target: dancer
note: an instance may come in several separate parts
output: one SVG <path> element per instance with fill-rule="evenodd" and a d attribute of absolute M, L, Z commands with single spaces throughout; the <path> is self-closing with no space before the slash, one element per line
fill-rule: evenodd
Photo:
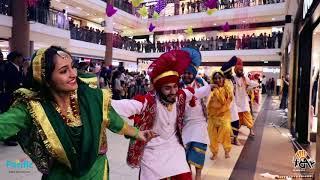
<path fill-rule="evenodd" d="M 147 142 L 135 141 L 131 141 L 129 148 L 127 159 L 128 165 L 132 167 L 140 168 L 140 180 L 157 180 L 161 179 L 190 180 L 192 179 L 181 137 L 182 131 L 183 119 L 185 115 L 185 107 L 189 102 L 191 106 L 195 106 L 195 97 L 200 98 L 206 92 L 210 91 L 210 85 L 208 85 L 196 90 L 195 94 L 191 93 L 192 89 L 178 89 L 178 85 L 180 77 L 189 65 L 191 60 L 188 52 L 180 50 L 173 50 L 163 54 L 149 66 L 149 71 L 148 73 L 154 88 L 154 90 L 143 96 L 138 96 L 133 100 L 124 100 L 112 101 L 112 105 L 120 115 L 134 119 L 134 125 L 141 130 L 148 130 L 152 129 L 159 136 Z"/>
<path fill-rule="evenodd" d="M 212 76 L 212 80 L 215 85 L 218 85 L 212 90 L 208 105 L 208 130 L 210 141 L 210 149 L 212 153 L 211 161 L 212 160 L 216 159 L 218 152 L 220 142 L 222 144 L 225 152 L 225 158 L 230 158 L 231 145 L 231 141 L 230 136 L 232 134 L 231 123 L 231 116 L 230 105 L 232 101 L 233 95 L 233 91 L 232 84 L 225 80 L 224 75 L 222 71 L 215 71 Z"/>
<path fill-rule="evenodd" d="M 238 137 L 240 125 L 238 113 L 238 110 L 235 99 L 235 92 L 236 84 L 235 79 L 232 73 L 232 67 L 236 65 L 237 61 L 237 57 L 235 56 L 233 56 L 230 60 L 222 65 L 221 70 L 224 74 L 226 79 L 225 81 L 230 81 L 231 86 L 232 84 L 233 92 L 233 96 L 232 101 L 230 106 L 231 112 L 231 124 L 233 132 L 233 137 L 232 144 L 240 146 L 241 144 L 238 139 Z"/>
<path fill-rule="evenodd" d="M 238 112 L 240 123 L 240 125 L 244 125 L 249 128 L 250 132 L 250 136 L 254 136 L 253 127 L 253 118 L 250 112 L 251 112 L 249 102 L 249 97 L 247 91 L 259 86 L 259 84 L 255 82 L 250 80 L 246 77 L 244 76 L 243 69 L 243 64 L 241 59 L 237 58 L 237 62 L 234 69 L 236 76 L 234 76 L 236 83 L 236 88 L 235 95 Z"/>
<path fill-rule="evenodd" d="M 122 134 L 132 137 L 139 142 L 143 142 L 150 138 L 155 137 L 155 134 L 151 131 L 141 131 L 126 124 L 114 110 L 111 105 L 111 93 L 106 90 L 95 89 L 91 88 L 77 77 L 76 71 L 73 67 L 70 53 L 59 47 L 52 46 L 47 49 L 42 49 L 38 50 L 32 59 L 32 64 L 28 73 L 31 86 L 30 89 L 20 89 L 15 92 L 16 101 L 7 112 L 0 114 L 0 140 L 4 139 L 13 135 L 18 134 L 18 141 L 23 150 L 32 160 L 43 175 L 42 179 L 52 180 L 93 179 L 101 180 L 109 177 L 109 171 L 108 162 L 105 154 L 107 150 L 107 145 L 105 129 L 107 128 L 115 133 Z"/>
<path fill-rule="evenodd" d="M 205 160 L 205 154 L 207 149 L 207 145 L 209 141 L 208 137 L 207 126 L 207 110 L 206 104 L 207 100 L 206 98 L 210 95 L 210 91 L 207 91 L 203 98 L 197 99 L 194 108 L 187 104 L 186 109 L 184 120 L 184 125 L 182 131 L 182 136 L 183 142 L 186 148 L 186 152 L 187 160 L 188 164 L 195 166 L 196 172 L 196 180 L 201 180 L 201 173 Z M 185 72 L 182 77 L 182 84 L 184 89 L 190 87 L 194 89 L 198 89 L 208 84 L 203 78 L 197 77 L 197 71 L 198 67 L 201 63 L 201 55 L 199 51 L 191 48 L 182 48 L 182 50 L 187 51 L 190 55 L 191 59 L 191 63 Z"/>

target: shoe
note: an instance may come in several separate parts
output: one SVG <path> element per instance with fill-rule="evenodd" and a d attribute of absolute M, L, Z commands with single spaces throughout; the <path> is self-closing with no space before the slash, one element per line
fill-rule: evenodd
<path fill-rule="evenodd" d="M 236 145 L 237 146 L 241 146 L 242 145 L 238 139 L 239 138 L 234 138 L 232 144 Z"/>
<path fill-rule="evenodd" d="M 215 160 L 217 158 L 216 155 L 212 155 L 210 159 L 213 160 Z"/>
<path fill-rule="evenodd" d="M 4 141 L 4 144 L 8 146 L 17 146 L 18 144 L 14 141 Z"/>

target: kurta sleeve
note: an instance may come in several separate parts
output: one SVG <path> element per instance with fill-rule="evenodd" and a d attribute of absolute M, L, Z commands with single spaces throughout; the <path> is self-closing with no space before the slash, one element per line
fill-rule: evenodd
<path fill-rule="evenodd" d="M 20 130 L 26 128 L 31 125 L 32 122 L 31 117 L 27 109 L 27 105 L 23 104 L 17 104 L 9 109 L 8 111 L 1 114 L 0 115 L 0 140 L 2 140 L 7 139 L 7 138 L 17 134 Z"/>
<path fill-rule="evenodd" d="M 192 98 L 193 95 L 197 98 L 197 99 L 201 99 L 202 98 L 207 97 L 209 96 L 211 91 L 211 87 L 210 85 L 206 83 L 205 85 L 199 88 L 195 89 L 195 93 L 193 94 L 192 94 L 188 89 L 181 89 L 185 92 L 186 96 L 186 102 L 189 102 Z"/>
<path fill-rule="evenodd" d="M 111 106 L 114 108 L 115 112 L 119 114 L 120 116 L 129 117 L 136 114 L 141 114 L 141 113 L 146 106 L 147 102 L 146 100 L 144 103 L 143 103 L 139 101 L 135 100 L 131 100 L 126 99 L 122 100 L 112 100 L 111 102 Z"/>
<path fill-rule="evenodd" d="M 248 85 L 248 88 L 246 89 L 250 90 L 254 88 L 259 86 L 259 83 L 255 81 L 251 80 L 250 79 L 246 77 L 246 81 Z"/>
<path fill-rule="evenodd" d="M 108 113 L 109 118 L 109 122 L 107 128 L 111 131 L 115 133 L 122 134 L 124 134 L 126 129 L 127 129 L 127 122 L 124 121 L 114 109 L 112 106 L 111 106 Z"/>

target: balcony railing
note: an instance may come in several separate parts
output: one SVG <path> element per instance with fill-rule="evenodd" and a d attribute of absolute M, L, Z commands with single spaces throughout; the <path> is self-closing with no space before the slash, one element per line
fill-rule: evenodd
<path fill-rule="evenodd" d="M 258 36 L 254 35 L 246 35 L 240 38 L 235 36 L 225 37 L 220 37 L 198 40 L 193 39 L 191 40 L 179 40 L 167 42 L 161 42 L 159 41 L 154 44 L 149 41 L 139 42 L 127 37 L 122 37 L 118 35 L 114 34 L 113 41 L 113 47 L 126 50 L 133 51 L 149 53 L 156 52 L 166 52 L 172 50 L 190 46 L 199 48 L 202 51 L 232 50 L 253 49 L 269 49 L 280 48 L 282 40 L 283 33 L 280 32 L 267 35 L 266 33 Z M 74 39 L 91 43 L 99 44 L 104 45 L 105 43 L 106 34 L 102 31 L 87 27 L 79 27 L 75 25 L 71 24 L 70 28 L 71 38 Z"/>
<path fill-rule="evenodd" d="M 28 15 L 29 21 L 32 21 L 58 28 L 68 30 L 69 28 L 69 23 L 68 18 L 66 13 L 58 11 L 52 9 L 38 8 L 29 8 L 28 11 L 29 14 Z"/>
<path fill-rule="evenodd" d="M 273 4 L 278 3 L 285 2 L 285 0 L 218 0 L 217 7 L 218 10 L 231 9 L 236 8 L 251 7 L 261 5 Z M 197 13 L 202 12 L 206 12 L 207 8 L 204 4 L 204 0 L 190 0 L 186 2 L 180 2 L 179 10 L 178 15 L 184 14 Z M 137 12 L 132 9 L 134 9 L 131 4 L 126 0 L 117 0 L 115 1 L 114 2 L 114 6 L 124 11 L 134 15 L 139 16 Z M 149 18 L 152 18 L 152 15 L 154 11 L 154 5 L 152 5 L 147 7 L 147 9 L 149 13 Z M 166 13 L 168 17 L 174 14 L 169 14 Z M 102 1 L 106 2 L 106 0 L 102 0 Z M 139 6 L 141 6 L 145 3 L 141 3 L 143 4 Z"/>

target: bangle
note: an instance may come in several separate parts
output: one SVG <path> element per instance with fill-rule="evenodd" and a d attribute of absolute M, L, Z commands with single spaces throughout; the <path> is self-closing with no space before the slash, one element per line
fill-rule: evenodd
<path fill-rule="evenodd" d="M 135 129 L 135 136 L 134 134 L 133 138 L 137 139 L 137 137 L 139 134 L 139 130 L 136 126 Z"/>

